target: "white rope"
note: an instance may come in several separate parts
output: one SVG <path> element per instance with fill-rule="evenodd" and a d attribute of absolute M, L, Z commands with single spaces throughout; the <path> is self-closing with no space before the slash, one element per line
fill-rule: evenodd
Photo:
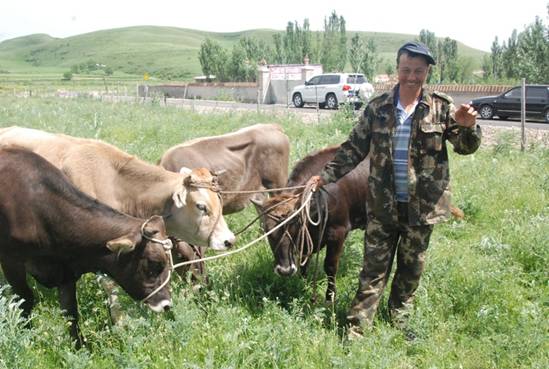
<path fill-rule="evenodd" d="M 167 256 L 168 260 L 169 267 L 168 272 L 168 276 L 161 285 L 140 301 L 144 303 L 161 290 L 168 284 L 171 278 L 171 275 L 174 268 L 173 260 L 171 251 L 173 247 L 173 242 L 169 239 L 162 240 L 146 235 L 144 229 L 146 225 L 152 218 L 152 217 L 146 221 L 142 224 L 141 229 L 141 233 L 144 238 L 149 240 L 152 242 L 160 244 L 163 248 Z"/>
<path fill-rule="evenodd" d="M 230 191 L 219 190 L 220 193 L 225 194 L 248 194 L 257 193 L 272 192 L 276 192 L 289 190 L 300 189 L 305 188 L 304 184 L 299 186 L 285 187 L 269 189 L 253 190 Z"/>
<path fill-rule="evenodd" d="M 244 246 L 238 249 L 227 252 L 222 254 L 189 261 L 179 263 L 174 265 L 173 269 L 186 265 L 194 264 L 199 262 L 213 260 L 231 255 L 237 253 L 241 252 L 250 247 L 254 244 L 267 237 L 272 233 L 283 226 L 299 214 L 309 204 L 312 197 L 312 192 L 310 192 L 306 199 L 300 207 L 294 213 L 268 232 Z"/>

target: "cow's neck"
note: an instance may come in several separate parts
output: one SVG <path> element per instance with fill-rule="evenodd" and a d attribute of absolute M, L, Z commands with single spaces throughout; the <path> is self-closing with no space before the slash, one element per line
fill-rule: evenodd
<path fill-rule="evenodd" d="M 118 210 L 131 215 L 145 218 L 154 215 L 160 215 L 164 213 L 167 202 L 170 202 L 173 194 L 178 184 L 182 182 L 182 174 L 170 172 L 162 168 L 149 164 L 138 159 L 134 158 L 124 165 L 119 171 L 117 187 L 121 189 L 117 194 Z"/>

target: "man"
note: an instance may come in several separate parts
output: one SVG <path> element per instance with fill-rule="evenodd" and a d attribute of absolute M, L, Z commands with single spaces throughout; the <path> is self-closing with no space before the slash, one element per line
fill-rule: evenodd
<path fill-rule="evenodd" d="M 370 327 L 389 276 L 395 254 L 397 265 L 388 304 L 391 318 L 395 325 L 405 328 L 407 309 L 411 304 L 424 267 L 425 255 L 434 224 L 447 219 L 450 211 L 449 170 L 446 141 L 451 142 L 456 153 L 471 154 L 479 148 L 481 136 L 480 127 L 476 126 L 477 111 L 465 104 L 456 110 L 450 97 L 440 93 L 428 91 L 423 85 L 435 60 L 426 46 L 418 42 L 408 42 L 398 50 L 397 59 L 398 83 L 393 90 L 371 100 L 359 122 L 353 129 L 347 141 L 342 144 L 333 161 L 327 164 L 319 176 L 312 177 L 308 184 L 317 187 L 336 181 L 350 171 L 369 154 L 371 176 L 368 180 L 367 215 L 363 266 L 359 278 L 359 287 L 347 318 L 350 325 L 349 337 L 360 336 L 366 327 Z"/>

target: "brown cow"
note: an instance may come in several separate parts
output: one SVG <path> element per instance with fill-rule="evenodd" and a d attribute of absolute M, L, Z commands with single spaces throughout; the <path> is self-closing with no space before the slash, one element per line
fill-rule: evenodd
<path fill-rule="evenodd" d="M 14 292 L 24 299 L 22 306 L 25 316 L 29 315 L 34 304 L 33 294 L 26 281 L 27 272 L 44 285 L 50 288 L 57 287 L 59 292 L 59 303 L 71 320 L 71 334 L 80 345 L 82 341 L 78 325 L 78 314 L 76 294 L 76 282 L 83 273 L 98 271 L 105 272 L 124 288 L 130 296 L 137 300 L 144 300 L 151 309 L 157 312 L 163 311 L 171 306 L 171 297 L 166 282 L 170 277 L 170 264 L 165 247 L 169 248 L 163 220 L 159 215 L 145 220 L 126 215 L 98 202 L 74 187 L 59 170 L 38 155 L 24 149 L 13 147 L 0 148 L 0 249 L 0 262 L 5 278 L 13 288 Z"/>
<path fill-rule="evenodd" d="M 265 188 L 279 188 L 285 185 L 288 175 L 289 147 L 289 140 L 280 126 L 273 124 L 257 124 L 225 135 L 210 137 L 200 138 L 186 142 L 171 148 L 165 152 L 159 163 L 164 169 L 177 172 L 183 167 L 191 168 L 204 167 L 218 174 L 220 189 L 228 191 L 259 190 Z M 258 198 L 252 194 L 238 194 L 224 193 L 223 198 L 223 213 L 228 214 L 240 211 L 250 203 L 250 197 Z"/>
<path fill-rule="evenodd" d="M 213 185 L 214 178 L 207 169 L 183 169 L 182 173 L 173 173 L 157 166 L 149 164 L 120 150 L 114 146 L 98 140 L 78 138 L 60 134 L 54 134 L 32 129 L 16 127 L 0 129 L 0 144 L 6 145 L 14 144 L 33 151 L 42 156 L 65 174 L 75 186 L 85 193 L 118 210 L 130 215 L 144 218 L 154 215 L 164 215 L 168 233 L 190 243 L 203 246 L 208 246 L 216 250 L 224 250 L 232 245 L 235 240 L 234 234 L 229 230 L 223 217 L 219 197 L 209 188 Z"/>
<path fill-rule="evenodd" d="M 367 180 L 369 173 L 369 162 L 365 159 L 362 163 L 338 181 L 324 186 L 320 193 L 325 197 L 329 211 L 326 226 L 319 242 L 319 235 L 322 224 L 317 226 L 306 223 L 315 247 L 311 252 L 318 252 L 323 246 L 327 246 L 326 256 L 324 262 L 324 267 L 328 280 L 326 295 L 326 301 L 334 301 L 336 293 L 335 277 L 337 273 L 339 261 L 347 234 L 353 229 L 364 227 L 366 223 L 366 204 Z M 293 275 L 300 265 L 306 269 L 306 264 L 302 265 L 310 255 L 301 255 L 299 229 L 302 225 L 299 220 L 290 223 L 272 234 L 268 238 L 275 260 L 275 273 L 285 276 Z M 254 201 L 262 218 L 262 223 L 265 232 L 270 231 L 289 216 L 293 211 L 299 207 L 299 197 L 294 196 L 300 189 L 274 196 L 262 203 Z M 310 177 L 319 173 L 327 162 L 332 160 L 339 146 L 333 146 L 319 151 L 307 156 L 296 165 L 287 184 L 289 187 L 305 184 Z M 266 213 L 266 209 L 273 209 Z"/>
<path fill-rule="evenodd" d="M 279 125 L 273 124 L 257 124 L 224 135 L 194 139 L 168 149 L 159 161 L 159 165 L 168 170 L 177 172 L 183 167 L 191 168 L 204 167 L 218 174 L 219 185 L 222 190 L 231 191 L 257 190 L 283 187 L 287 183 L 288 173 L 289 151 L 289 140 Z M 262 194 L 244 194 L 222 193 L 223 214 L 231 214 L 242 210 L 250 203 L 250 199 L 264 199 Z M 196 259 L 201 257 L 204 253 L 203 248 L 197 248 L 184 242 L 178 242 L 174 257 L 176 262 Z M 194 280 L 206 279 L 205 267 L 204 263 L 200 262 L 190 266 Z M 177 271 L 183 276 L 190 268 L 181 268 Z"/>

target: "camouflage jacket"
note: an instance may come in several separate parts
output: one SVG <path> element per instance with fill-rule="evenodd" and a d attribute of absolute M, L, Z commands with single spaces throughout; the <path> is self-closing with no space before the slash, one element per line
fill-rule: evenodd
<path fill-rule="evenodd" d="M 456 153 L 463 154 L 474 153 L 480 145 L 481 135 L 480 127 L 466 128 L 457 125 L 454 118 L 455 107 L 450 96 L 424 89 L 420 100 L 413 115 L 408 153 L 409 205 L 409 225 L 433 224 L 448 219 L 450 201 L 449 168 L 446 141 L 451 142 Z M 398 218 L 394 180 L 392 136 L 395 130 L 395 94 L 398 90 L 396 86 L 392 91 L 381 95 L 371 100 L 358 123 L 353 129 L 347 141 L 343 143 L 332 161 L 326 165 L 321 174 L 322 179 L 327 183 L 334 182 L 350 171 L 370 154 L 370 176 L 368 180 L 368 191 L 367 202 L 368 216 L 373 216 L 383 223 L 396 222 Z"/>

